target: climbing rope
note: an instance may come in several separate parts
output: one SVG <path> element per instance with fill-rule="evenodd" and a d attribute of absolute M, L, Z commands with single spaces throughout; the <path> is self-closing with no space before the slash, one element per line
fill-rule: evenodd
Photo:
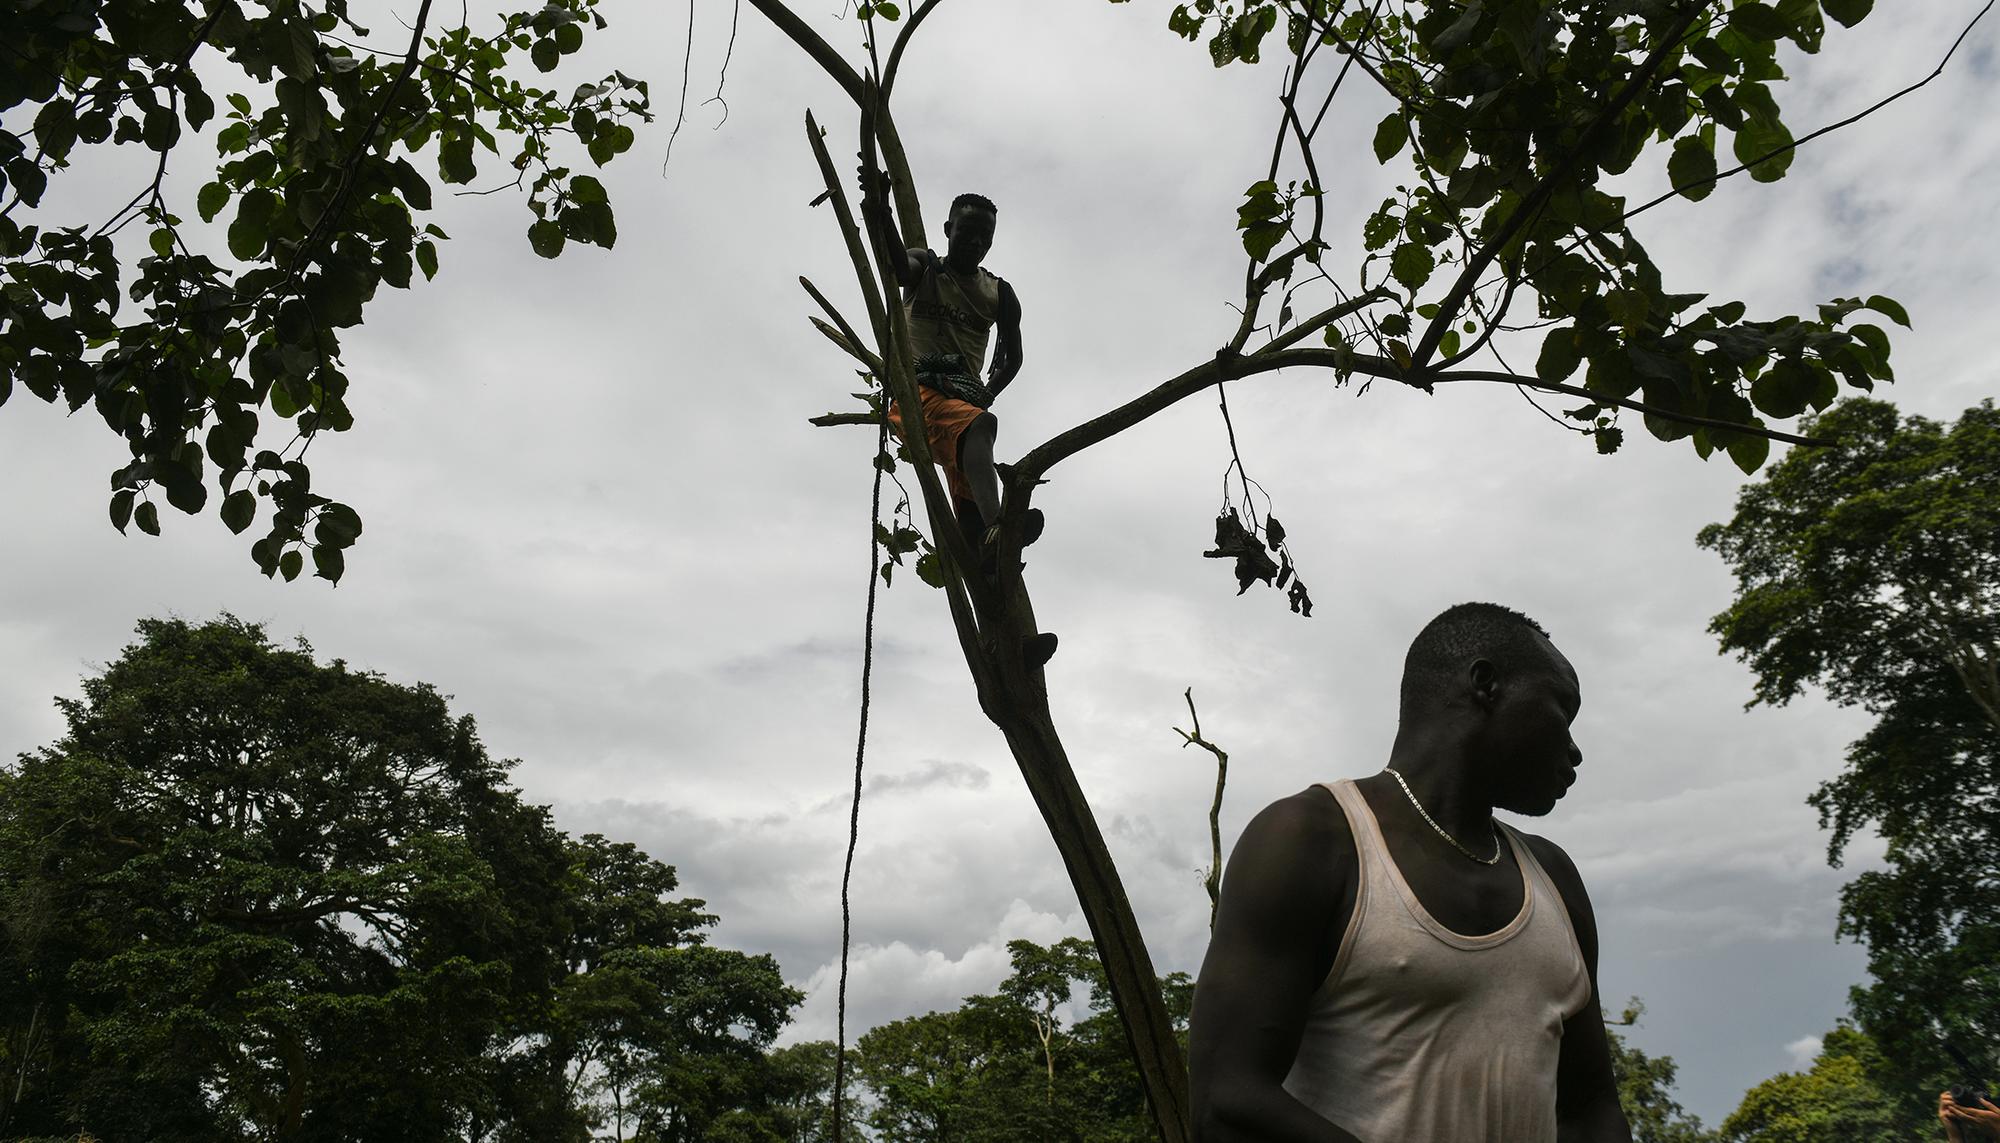
<path fill-rule="evenodd" d="M 837 1032 L 833 1106 L 833 1143 L 843 1143 L 844 1096 L 846 1072 L 846 1046 L 845 1031 L 851 931 L 850 885 L 858 838 L 858 826 L 871 693 L 873 632 L 876 608 L 880 552 L 879 514 L 884 465 L 877 463 L 875 467 L 870 514 L 870 560 L 864 632 L 864 646 L 859 719 L 848 837 L 840 894 L 842 920 L 840 962 L 837 996 Z M 885 417 L 878 435 L 878 457 L 887 451 L 888 424 Z"/>

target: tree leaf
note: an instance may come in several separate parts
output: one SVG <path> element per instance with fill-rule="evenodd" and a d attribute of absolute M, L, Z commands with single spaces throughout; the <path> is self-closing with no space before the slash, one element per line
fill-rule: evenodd
<path fill-rule="evenodd" d="M 311 548 L 317 576 L 337 584 L 344 572 L 344 555 L 342 549 L 326 544 L 321 544 Z"/>
<path fill-rule="evenodd" d="M 1844 27 L 1853 27 L 1870 14 L 1874 0 L 1822 0 L 1822 8 L 1826 15 L 1839 23 Z"/>
<path fill-rule="evenodd" d="M 109 509 L 110 519 L 114 526 L 121 534 L 125 534 L 128 523 L 132 517 L 136 492 L 130 488 L 115 492 L 111 499 Z"/>
<path fill-rule="evenodd" d="M 1776 9 L 1755 0 L 1750 0 L 1731 9 L 1728 14 L 1728 26 L 1758 41 L 1774 41 L 1789 36 L 1793 30 L 1791 23 L 1783 18 Z"/>
<path fill-rule="evenodd" d="M 1676 141 L 1668 162 L 1669 177 L 1677 193 L 1692 201 L 1700 201 L 1714 190 L 1717 167 L 1712 146 L 1698 134 L 1684 137 Z"/>
<path fill-rule="evenodd" d="M 1911 328 L 1911 323 L 1906 311 L 1901 304 L 1883 295 L 1871 295 L 1865 303 L 1867 308 L 1882 314 L 1905 328 Z"/>
<path fill-rule="evenodd" d="M 160 532 L 157 507 L 151 500 L 139 502 L 133 514 L 134 521 L 142 531 L 149 535 L 158 536 Z"/>
<path fill-rule="evenodd" d="M 254 519 L 256 502 L 253 494 L 247 490 L 238 490 L 225 497 L 219 511 L 222 520 L 232 533 L 241 534 Z"/>
<path fill-rule="evenodd" d="M 1770 440 L 1764 436 L 1741 434 L 1726 447 L 1730 457 L 1740 470 L 1746 474 L 1753 474 L 1762 466 L 1769 454 Z"/>
<path fill-rule="evenodd" d="M 1536 364 L 1536 374 L 1539 379 L 1552 383 L 1561 383 L 1574 374 L 1582 359 L 1574 327 L 1562 326 L 1551 330 L 1545 337 Z"/>
<path fill-rule="evenodd" d="M 1427 281 L 1435 267 L 1435 258 L 1430 248 L 1418 242 L 1404 242 L 1395 248 L 1391 258 L 1391 270 L 1393 278 L 1411 291 L 1418 289 Z"/>
<path fill-rule="evenodd" d="M 1400 151 L 1409 140 L 1408 122 L 1400 110 L 1386 116 L 1379 122 L 1374 135 L 1373 148 L 1378 161 L 1385 164 Z"/>
<path fill-rule="evenodd" d="M 565 237 L 563 229 L 557 222 L 550 220 L 541 220 L 531 225 L 528 231 L 528 238 L 535 253 L 544 258 L 554 258 L 560 255 L 564 247 Z"/>
<path fill-rule="evenodd" d="M 214 181 L 203 186 L 198 195 L 197 202 L 198 213 L 204 222 L 211 222 L 228 202 L 231 196 L 230 186 L 220 181 Z"/>

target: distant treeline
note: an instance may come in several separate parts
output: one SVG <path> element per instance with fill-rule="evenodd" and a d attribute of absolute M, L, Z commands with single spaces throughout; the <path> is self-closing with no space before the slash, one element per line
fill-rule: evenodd
<path fill-rule="evenodd" d="M 708 945 L 714 918 L 700 900 L 676 897 L 676 871 L 625 843 L 564 834 L 505 781 L 509 764 L 488 758 L 469 717 L 452 717 L 442 695 L 272 644 L 259 627 L 227 617 L 206 624 L 145 620 L 135 643 L 62 706 L 69 733 L 0 770 L 0 1140 L 201 1143 L 220 1141 L 830 1143 L 836 1049 L 825 1041 L 773 1047 L 801 999 L 772 959 Z M 850 1049 L 844 1139 L 928 1143 L 1142 1143 L 1152 1138 L 1141 1089 L 1092 947 L 1072 937 L 1049 945 L 1010 941 L 1011 971 L 995 993 L 870 1029 Z M 1613 1039 L 1623 1098 L 1639 1143 L 1898 1143 L 1937 1136 L 1933 1088 L 1918 1091 L 1861 1030 L 1842 1025 L 1807 1072 L 1766 1079 L 1714 1133 L 1673 1101 L 1674 1063 Z M 1179 972 L 1160 981 L 1176 1028 L 1185 1037 L 1193 981 Z"/>

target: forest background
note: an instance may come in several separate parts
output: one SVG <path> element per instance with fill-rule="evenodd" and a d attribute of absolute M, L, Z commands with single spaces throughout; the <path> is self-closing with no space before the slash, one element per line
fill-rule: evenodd
<path fill-rule="evenodd" d="M 794 274 L 841 280 L 797 127 L 802 106 L 838 107 L 837 92 L 746 12 L 721 105 L 705 104 L 730 39 L 726 8 L 697 8 L 689 120 L 661 177 L 686 12 L 630 11 L 576 63 L 579 80 L 617 67 L 649 76 L 669 116 L 603 175 L 621 209 L 619 246 L 542 263 L 521 239 L 527 216 L 507 195 L 449 201 L 439 220 L 452 234 L 438 282 L 377 305 L 347 347 L 358 428 L 314 449 L 315 467 L 368 521 L 341 587 L 265 582 L 215 520 L 168 517 L 162 539 L 120 538 L 102 523 L 102 479 L 118 448 L 95 423 L 27 403 L 0 420 L 0 453 L 23 495 L 0 506 L 10 559 L 0 737 L 11 754 L 61 734 L 47 698 L 121 646 L 139 616 L 234 611 L 354 664 L 444 688 L 565 830 L 637 841 L 720 914 L 719 944 L 772 953 L 808 998 L 788 1036 L 827 1035 L 864 563 L 867 441 L 803 424 L 854 387 L 807 325 Z M 1227 451 L 1213 407 L 1197 400 L 1066 466 L 1038 498 L 1052 522 L 1033 559 L 1042 621 L 1065 637 L 1050 677 L 1055 706 L 1162 972 L 1195 968 L 1205 934 L 1207 756 L 1175 749 L 1188 684 L 1234 763 L 1225 837 L 1266 800 L 1316 780 L 1371 772 L 1386 753 L 1400 649 L 1425 618 L 1460 598 L 1496 598 L 1541 618 L 1583 673 L 1585 773 L 1546 829 L 1577 857 L 1600 908 L 1606 998 L 1643 994 L 1651 1009 L 1633 1042 L 1681 1062 L 1681 1099 L 1713 1123 L 1759 1078 L 1806 1061 L 1862 971 L 1859 951 L 1831 941 L 1837 884 L 1805 800 L 1864 723 L 1813 701 L 1743 714 L 1751 683 L 1702 630 L 1731 594 L 1721 563 L 1691 544 L 1701 524 L 1727 518 L 1740 473 L 1635 435 L 1617 458 L 1599 458 L 1508 392 L 1334 391 L 1321 379 L 1278 376 L 1234 387 L 1238 435 L 1315 588 L 1317 615 L 1303 622 L 1269 597 L 1233 598 L 1223 566 L 1202 560 Z M 992 264 L 1023 296 L 1028 366 L 1001 406 L 1003 457 L 1211 351 L 1231 326 L 1235 206 L 1263 160 L 1275 68 L 1215 70 L 1142 7 L 1035 3 L 942 10 L 904 73 L 901 127 L 931 196 L 975 188 L 1002 206 Z M 1782 184 L 1726 183 L 1699 209 L 1669 204 L 1640 225 L 1667 274 L 1786 313 L 1839 293 L 1882 291 L 1904 302 L 1917 326 L 1897 342 L 1898 404 L 1946 419 L 1992 390 L 1980 335 L 1997 240 L 1969 214 L 2000 169 L 2000 134 L 1978 116 L 1998 87 L 1990 30 L 1925 91 L 1804 151 Z M 996 736 L 978 715 L 936 602 L 912 579 L 889 593 L 877 661 L 875 760 L 858 871 L 854 1026 L 954 1005 L 1006 976 L 1008 939 L 1081 935 L 1072 895 Z M 1851 112 L 1928 71 L 1974 7 L 1929 5 L 1831 35 L 1817 58 L 1785 53 L 1795 128 Z M 108 215 L 146 176 L 129 153 L 65 175 L 58 209 L 81 220 Z M 1333 233 L 1352 234 L 1393 178 L 1368 162 L 1329 178 Z M 188 201 L 204 175 L 190 152 L 167 186 Z M 1636 194 L 1665 188 L 1663 172 L 1643 162 L 1627 179 Z M 1376 114 L 1338 128 L 1362 155 Z"/>

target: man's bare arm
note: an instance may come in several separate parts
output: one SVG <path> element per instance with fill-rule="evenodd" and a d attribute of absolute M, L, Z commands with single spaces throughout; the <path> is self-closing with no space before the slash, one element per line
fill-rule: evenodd
<path fill-rule="evenodd" d="M 1004 279 L 999 282 L 999 301 L 996 322 L 996 345 L 988 373 L 989 390 L 996 396 L 1015 378 L 1022 364 L 1021 319 L 1021 308 L 1017 297 L 1011 286 Z"/>
<path fill-rule="evenodd" d="M 1558 1143 L 1631 1143 L 1631 1130 L 1621 1107 L 1597 987 L 1598 941 L 1593 910 L 1579 873 L 1565 852 L 1547 839 L 1530 837 L 1530 846 L 1562 897 L 1588 971 L 1591 997 L 1583 1009 L 1564 1023 L 1557 1077 Z"/>
<path fill-rule="evenodd" d="M 1331 968 L 1358 864 L 1343 812 L 1324 789 L 1314 788 L 1267 806 L 1246 828 L 1228 863 L 1212 940 L 1198 979 L 1190 1029 L 1190 1079 L 1196 1141 L 1200 1143 L 1359 1143 L 1355 1138 L 1295 1099 L 1282 1086 L 1297 1053 L 1309 1000 Z"/>
<path fill-rule="evenodd" d="M 867 168 L 861 170 L 863 225 L 879 256 L 895 275 L 900 287 L 907 288 L 916 283 L 922 270 L 918 254 L 901 245 L 900 232 L 895 223 L 888 199 L 889 177 L 885 172 L 872 182 Z"/>

